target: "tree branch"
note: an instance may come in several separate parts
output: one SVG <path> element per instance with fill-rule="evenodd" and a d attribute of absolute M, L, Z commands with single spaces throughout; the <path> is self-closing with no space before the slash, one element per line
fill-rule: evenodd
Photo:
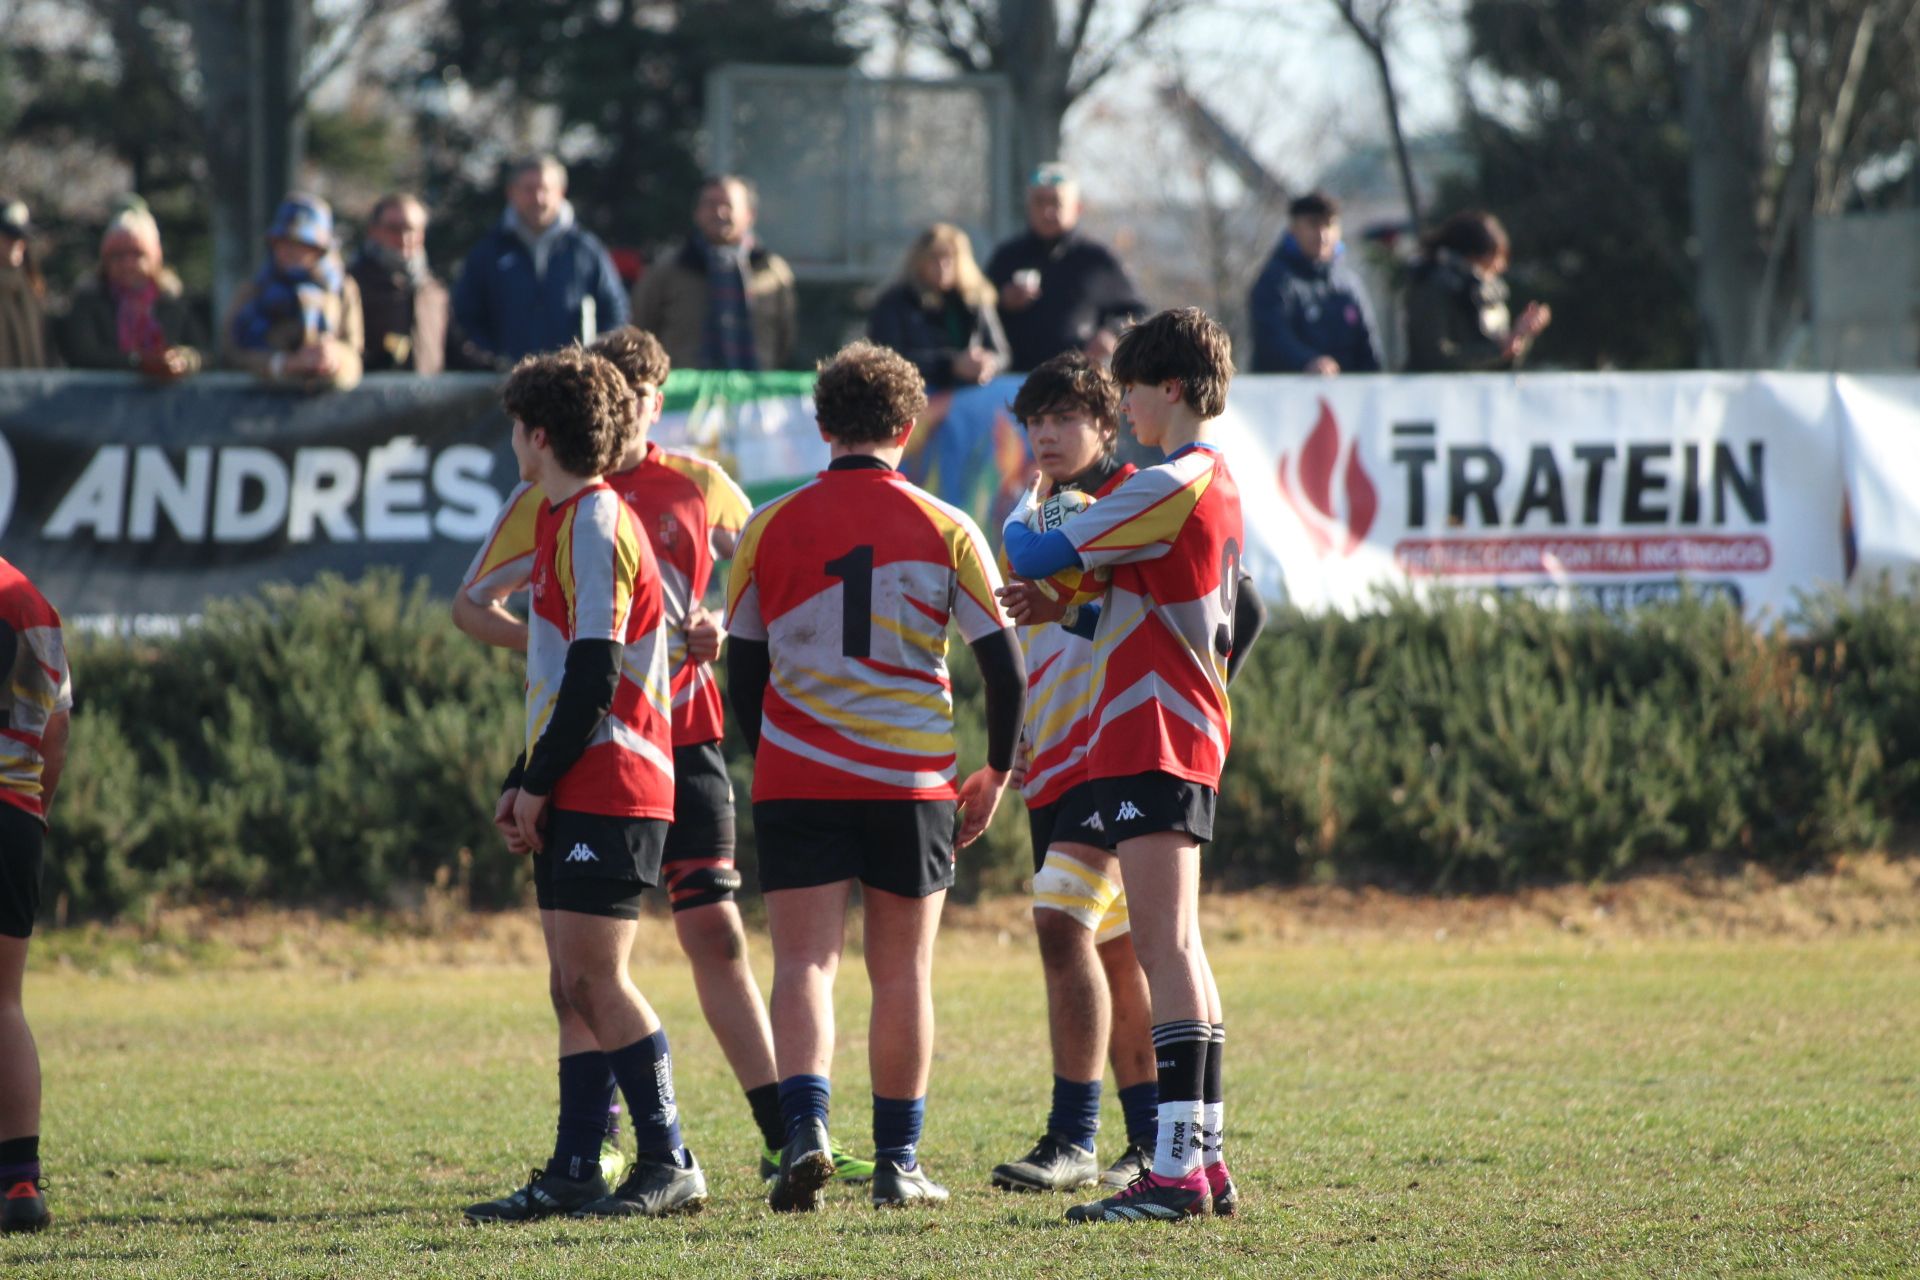
<path fill-rule="evenodd" d="M 1070 73 L 1063 100 L 1069 104 L 1076 100 L 1117 67 L 1129 54 L 1128 46 L 1144 38 L 1170 18 L 1193 5 L 1194 0 L 1148 0 L 1132 27 L 1083 68 Z"/>

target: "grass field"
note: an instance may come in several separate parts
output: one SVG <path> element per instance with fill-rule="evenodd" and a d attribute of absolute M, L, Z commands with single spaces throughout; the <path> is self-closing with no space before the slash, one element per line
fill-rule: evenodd
<path fill-rule="evenodd" d="M 553 1084 L 543 987 L 520 923 L 502 924 L 506 963 L 438 963 L 431 948 L 356 943 L 319 957 L 286 943 L 265 962 L 203 949 L 158 965 L 97 940 L 48 937 L 28 994 L 48 1073 L 46 1143 L 57 1228 L 45 1237 L 0 1239 L 0 1276 L 926 1277 L 1211 1276 L 1901 1276 L 1920 1268 L 1920 929 L 1737 930 L 1731 938 L 1541 927 L 1303 929 L 1282 910 L 1238 914 L 1213 953 L 1229 1012 L 1229 1154 L 1246 1202 L 1240 1219 L 1174 1227 L 1065 1227 L 1062 1200 L 992 1192 L 986 1170 L 1025 1149 L 1043 1117 L 1047 1080 L 1037 963 L 1018 929 L 978 923 L 943 935 L 939 971 L 941 1036 L 923 1158 L 957 1194 L 945 1211 L 877 1213 L 843 1190 L 814 1218 L 773 1218 L 751 1173 L 757 1140 L 659 924 L 650 926 L 636 971 L 673 1035 L 684 1123 L 716 1195 L 705 1215 L 662 1223 L 554 1223 L 479 1230 L 462 1225 L 459 1206 L 522 1181 L 549 1141 Z M 866 1145 L 865 1007 L 857 960 L 843 974 L 835 1130 Z"/>

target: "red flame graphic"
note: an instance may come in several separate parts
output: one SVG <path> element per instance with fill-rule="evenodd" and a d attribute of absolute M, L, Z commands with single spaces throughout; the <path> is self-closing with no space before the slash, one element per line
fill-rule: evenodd
<path fill-rule="evenodd" d="M 1365 539 L 1379 510 L 1378 494 L 1362 463 L 1356 443 L 1348 449 L 1329 403 L 1322 397 L 1318 419 L 1301 450 L 1297 465 L 1292 465 L 1290 455 L 1282 454 L 1277 477 L 1281 494 L 1300 519 L 1317 554 L 1324 556 L 1338 550 L 1339 555 L 1349 555 Z M 1333 493 L 1337 470 L 1345 496 L 1345 515 L 1337 511 Z M 1340 465 L 1344 452 L 1345 466 Z"/>

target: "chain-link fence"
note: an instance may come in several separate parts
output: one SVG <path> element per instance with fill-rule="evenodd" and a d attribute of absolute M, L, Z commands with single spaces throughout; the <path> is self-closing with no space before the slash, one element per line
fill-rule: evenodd
<path fill-rule="evenodd" d="M 1003 77 L 971 76 L 939 80 L 869 78 L 851 70 L 738 64 L 719 68 L 709 76 L 706 88 L 711 168 L 750 177 L 759 190 L 758 234 L 789 261 L 804 280 L 867 281 L 891 276 L 911 238 L 935 220 L 956 223 L 968 231 L 983 262 L 994 243 L 1019 227 L 1019 212 L 1011 180 L 1011 98 Z"/>

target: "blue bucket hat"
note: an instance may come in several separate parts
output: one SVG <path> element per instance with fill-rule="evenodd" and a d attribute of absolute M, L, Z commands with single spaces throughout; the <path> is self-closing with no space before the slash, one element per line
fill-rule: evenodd
<path fill-rule="evenodd" d="M 278 208 L 268 232 L 268 239 L 285 239 L 323 251 L 331 250 L 333 237 L 333 217 L 328 203 L 315 196 L 296 194 L 285 198 Z"/>

